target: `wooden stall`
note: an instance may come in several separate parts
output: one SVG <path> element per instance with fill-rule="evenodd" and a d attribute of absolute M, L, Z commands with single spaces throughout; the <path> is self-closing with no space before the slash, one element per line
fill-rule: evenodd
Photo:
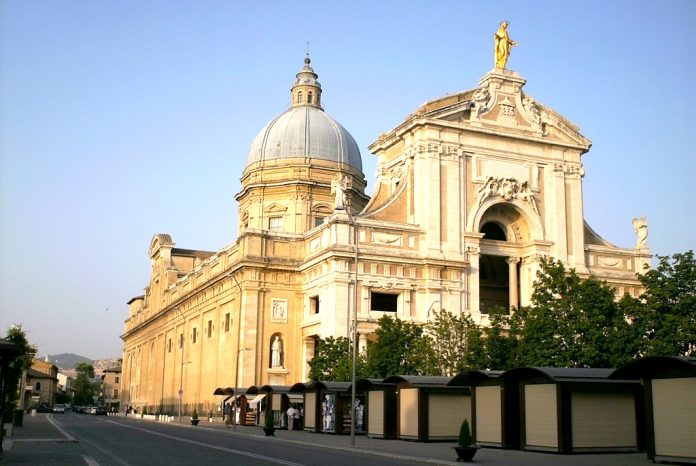
<path fill-rule="evenodd" d="M 666 357 L 647 357 L 632 362 L 618 369 L 611 374 L 611 379 L 632 379 L 641 380 L 644 388 L 645 424 L 645 436 L 647 456 L 650 460 L 696 464 L 696 358 Z"/>
<path fill-rule="evenodd" d="M 608 380 L 614 369 L 572 368 L 552 368 L 536 367 L 514 369 L 501 374 L 508 391 L 517 385 L 519 394 L 520 448 L 527 450 L 548 451 L 561 453 L 638 451 L 641 447 L 642 416 L 641 387 L 635 380 Z M 506 410 L 505 416 L 514 414 Z"/>
<path fill-rule="evenodd" d="M 504 379 L 500 378 L 504 371 L 488 371 L 474 370 L 461 373 L 454 377 L 447 385 L 454 386 L 469 386 L 472 394 L 471 409 L 471 428 L 474 441 L 479 445 L 488 447 L 519 448 L 519 425 L 518 392 L 517 385 L 506 390 Z"/>
<path fill-rule="evenodd" d="M 398 409 L 396 392 L 397 390 L 396 384 L 374 383 L 369 388 L 366 393 L 366 403 L 368 412 L 367 419 L 367 435 L 372 438 L 397 439 L 397 415 Z"/>
<path fill-rule="evenodd" d="M 382 381 L 386 384 L 397 384 L 397 438 L 421 441 L 456 441 L 464 418 L 471 422 L 471 401 L 470 390 L 466 387 L 447 386 L 452 378 L 448 377 L 413 376 L 391 376 Z"/>

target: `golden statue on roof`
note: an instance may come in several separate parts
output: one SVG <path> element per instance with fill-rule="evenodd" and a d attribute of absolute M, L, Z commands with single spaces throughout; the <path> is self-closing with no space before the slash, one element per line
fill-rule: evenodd
<path fill-rule="evenodd" d="M 510 53 L 511 47 L 517 45 L 517 42 L 509 38 L 507 30 L 509 23 L 507 20 L 500 22 L 500 26 L 494 36 L 494 45 L 495 67 L 499 69 L 505 69 Z"/>

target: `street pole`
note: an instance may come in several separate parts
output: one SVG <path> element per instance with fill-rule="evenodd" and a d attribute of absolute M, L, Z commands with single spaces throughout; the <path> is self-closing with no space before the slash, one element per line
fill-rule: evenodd
<path fill-rule="evenodd" d="M 181 346 L 181 355 L 180 376 L 179 399 L 178 420 L 180 424 L 181 421 L 182 413 L 183 391 L 183 378 L 184 356 L 184 348 L 185 338 L 184 333 L 185 329 L 182 329 L 182 335 L 180 340 Z M 179 308 L 181 314 L 182 320 L 184 316 L 183 311 Z"/>
<path fill-rule="evenodd" d="M 352 363 L 351 386 L 351 445 L 355 446 L 356 414 L 355 404 L 356 400 L 356 374 L 357 352 L 357 312 L 358 308 L 357 304 L 358 294 L 358 227 L 353 216 L 349 214 L 354 232 L 354 247 L 355 251 L 354 262 L 354 275 L 352 321 Z"/>
<path fill-rule="evenodd" d="M 237 279 L 231 272 L 229 275 L 234 281 L 239 291 L 239 304 L 238 325 L 237 340 L 238 350 L 235 368 L 235 382 L 233 394 L 232 413 L 229 414 L 232 416 L 233 430 L 236 430 L 237 420 L 236 421 L 237 413 L 237 405 L 238 385 L 239 363 L 240 354 L 249 348 L 239 348 L 241 345 L 241 330 L 242 308 L 242 289 Z"/>

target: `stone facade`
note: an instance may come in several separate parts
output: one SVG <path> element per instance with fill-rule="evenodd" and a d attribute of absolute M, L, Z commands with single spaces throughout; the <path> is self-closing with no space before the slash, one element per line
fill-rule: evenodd
<path fill-rule="evenodd" d="M 496 305 L 512 308 L 529 303 L 540 257 L 555 257 L 584 276 L 595 275 L 617 288 L 617 294 L 641 292 L 635 275 L 649 262 L 650 254 L 643 240 L 636 249 L 619 249 L 596 234 L 583 219 L 582 157 L 592 145 L 571 122 L 523 92 L 525 80 L 512 70 L 494 69 L 480 80 L 478 88 L 426 102 L 396 128 L 380 136 L 369 148 L 378 159 L 376 188 L 372 198 L 367 197 L 359 157 L 316 144 L 316 138 L 330 141 L 334 130 L 344 140 L 344 129 L 320 112 L 321 89 L 307 59 L 293 89 L 293 107 L 288 112 L 306 112 L 306 122 L 317 121 L 312 131 L 287 121 L 284 127 L 299 131 L 300 138 L 278 140 L 273 147 L 258 145 L 277 138 L 272 121 L 253 142 L 239 195 L 239 238 L 216 253 L 176 248 L 169 234 L 156 234 L 150 243 L 151 278 L 144 295 L 131 299 L 125 327 L 121 400 L 123 406 L 161 406 L 172 412 L 181 401 L 185 409 L 213 407 L 216 387 L 289 384 L 306 381 L 317 338 L 349 336 L 354 308 L 361 351 L 373 337 L 377 320 L 386 312 L 408 321 L 426 322 L 434 308 L 466 313 L 485 326 L 488 309 Z M 311 147 L 324 147 L 320 158 L 308 153 Z M 293 116 L 287 113 L 273 121 L 283 121 Z M 314 101 L 305 101 L 310 90 Z"/>

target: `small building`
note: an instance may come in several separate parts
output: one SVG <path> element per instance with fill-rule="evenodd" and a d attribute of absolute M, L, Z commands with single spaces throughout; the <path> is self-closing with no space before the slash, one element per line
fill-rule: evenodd
<path fill-rule="evenodd" d="M 548 451 L 561 453 L 638 451 L 642 448 L 642 396 L 640 384 L 633 380 L 608 380 L 614 369 L 525 367 L 506 371 L 501 377 L 506 385 L 505 391 L 518 387 L 519 399 L 518 411 L 505 410 L 503 423 L 512 422 L 519 414 L 520 424 L 520 448 L 524 450 Z M 478 410 L 477 415 L 483 416 L 483 412 Z"/>
<path fill-rule="evenodd" d="M 456 441 L 464 418 L 471 422 L 471 399 L 469 387 L 463 387 L 447 386 L 452 377 L 422 376 L 390 376 L 383 380 L 384 384 L 392 383 L 397 385 L 398 415 L 398 438 L 407 440 L 428 441 Z"/>
<path fill-rule="evenodd" d="M 102 377 L 102 386 L 101 393 L 104 406 L 108 411 L 119 411 L 120 407 L 120 400 L 119 396 L 121 391 L 120 387 L 121 375 L 121 365 L 104 369 Z"/>
<path fill-rule="evenodd" d="M 618 369 L 611 374 L 611 379 L 641 379 L 644 388 L 646 421 L 645 426 L 647 455 L 650 460 L 689 463 L 696 463 L 696 358 L 666 357 L 647 357 L 632 362 Z"/>
<path fill-rule="evenodd" d="M 23 403 L 23 408 L 28 409 L 41 405 L 47 406 L 52 408 L 55 403 L 55 397 L 58 392 L 58 368 L 48 361 L 34 358 L 32 362 L 32 366 L 25 372 Z"/>

